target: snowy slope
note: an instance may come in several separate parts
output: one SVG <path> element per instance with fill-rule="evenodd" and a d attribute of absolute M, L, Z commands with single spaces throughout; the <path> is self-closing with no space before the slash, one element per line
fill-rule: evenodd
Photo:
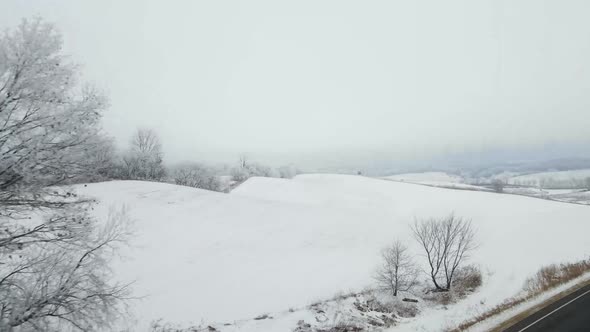
<path fill-rule="evenodd" d="M 384 177 L 385 179 L 412 183 L 431 184 L 433 185 L 438 184 L 445 184 L 462 183 L 463 179 L 459 176 L 450 174 L 443 172 L 424 172 L 422 173 L 410 173 L 400 174 Z"/>
<path fill-rule="evenodd" d="M 134 310 L 141 324 L 160 318 L 179 323 L 207 321 L 231 321 L 308 305 L 313 301 L 330 297 L 339 291 L 358 290 L 371 284 L 371 276 L 378 259 L 378 251 L 396 237 L 412 244 L 408 227 L 415 217 L 443 216 L 452 211 L 459 215 L 472 218 L 477 227 L 481 245 L 473 257 L 489 273 L 481 291 L 446 311 L 438 310 L 428 313 L 429 320 L 417 320 L 400 326 L 395 330 L 412 330 L 423 327 L 428 331 L 439 331 L 443 322 L 459 321 L 488 306 L 492 306 L 519 291 L 525 278 L 545 264 L 587 257 L 590 253 L 587 237 L 590 227 L 590 208 L 526 197 L 479 192 L 450 190 L 354 176 L 334 175 L 302 175 L 292 180 L 251 178 L 229 195 L 159 183 L 120 181 L 92 184 L 78 188 L 81 193 L 99 198 L 101 205 L 94 211 L 101 217 L 111 205 L 126 204 L 135 223 L 136 235 L 122 259 L 113 263 L 119 277 L 124 280 L 136 280 L 135 295 L 147 297 L 134 304 Z M 284 324 L 275 321 L 259 322 L 250 330 L 269 331 L 283 331 Z M 290 325 L 294 318 L 284 318 Z"/>
<path fill-rule="evenodd" d="M 590 169 L 582 169 L 578 170 L 559 171 L 535 173 L 508 178 L 508 183 L 513 184 L 518 184 L 538 186 L 543 182 L 554 183 L 558 185 L 565 185 L 572 184 L 577 181 L 581 182 L 590 177 Z"/>

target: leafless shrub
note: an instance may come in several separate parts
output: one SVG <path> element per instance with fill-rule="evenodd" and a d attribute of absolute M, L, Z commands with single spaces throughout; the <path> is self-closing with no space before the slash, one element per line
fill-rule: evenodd
<path fill-rule="evenodd" d="M 423 249 L 425 253 L 428 263 L 430 277 L 437 291 L 449 291 L 452 285 L 455 273 L 462 263 L 469 258 L 469 255 L 476 246 L 475 239 L 475 233 L 470 221 L 451 214 L 445 218 L 439 219 L 432 218 L 423 220 L 416 220 L 412 228 L 415 238 Z"/>
<path fill-rule="evenodd" d="M 151 332 L 214 332 L 218 330 L 213 327 L 200 325 L 195 325 L 188 327 L 184 327 L 178 324 L 174 324 L 169 322 L 165 322 L 162 318 L 151 322 L 148 331 Z"/>
<path fill-rule="evenodd" d="M 311 324 L 307 323 L 303 320 L 298 320 L 296 328 L 292 331 L 295 332 L 313 332 L 313 328 L 312 330 Z"/>
<path fill-rule="evenodd" d="M 217 175 L 209 168 L 196 163 L 190 163 L 192 164 L 179 165 L 172 173 L 172 175 L 176 184 L 214 191 L 222 191 L 222 184 Z"/>
<path fill-rule="evenodd" d="M 492 181 L 491 185 L 493 190 L 498 193 L 502 193 L 504 190 L 505 184 L 502 180 L 498 179 L 496 179 Z"/>
<path fill-rule="evenodd" d="M 480 269 L 474 265 L 469 265 L 457 269 L 453 282 L 453 287 L 449 291 L 443 292 L 432 292 L 430 291 L 424 295 L 423 299 L 430 302 L 445 306 L 452 304 L 463 298 L 482 285 L 482 275 Z"/>
<path fill-rule="evenodd" d="M 242 182 L 246 180 L 251 177 L 291 177 L 295 175 L 294 173 L 291 173 L 291 168 L 286 168 L 281 171 L 281 169 L 277 170 L 259 163 L 249 161 L 245 155 L 241 155 L 239 159 L 238 165 L 232 168 L 230 172 L 233 180 L 237 182 Z M 294 168 L 292 172 L 295 172 Z"/>
<path fill-rule="evenodd" d="M 454 282 L 453 283 L 455 290 L 459 293 L 464 293 L 473 291 L 482 285 L 482 274 L 480 268 L 475 265 L 468 265 L 457 269 L 457 270 Z"/>
<path fill-rule="evenodd" d="M 343 291 L 338 291 L 330 300 L 336 301 L 340 301 L 353 297 L 357 295 L 358 294 L 352 291 L 345 292 Z"/>
<path fill-rule="evenodd" d="M 397 296 L 399 291 L 408 291 L 414 287 L 417 283 L 418 271 L 414 262 L 405 245 L 399 241 L 395 241 L 392 245 L 382 250 L 382 264 L 377 270 L 374 277 L 380 289 L 390 292 L 394 297 Z"/>
<path fill-rule="evenodd" d="M 412 303 L 400 302 L 395 306 L 395 312 L 396 312 L 398 316 L 406 318 L 411 318 L 416 316 L 419 312 L 418 306 Z"/>
<path fill-rule="evenodd" d="M 345 318 L 344 317 L 339 319 L 336 323 L 331 326 L 327 328 L 319 328 L 315 330 L 318 332 L 359 332 L 365 330 L 365 326 L 366 326 L 363 322 L 359 322 L 358 320 L 351 317 Z"/>
<path fill-rule="evenodd" d="M 423 296 L 424 300 L 429 302 L 441 305 L 446 306 L 455 302 L 456 301 L 455 294 L 452 292 L 430 292 Z"/>

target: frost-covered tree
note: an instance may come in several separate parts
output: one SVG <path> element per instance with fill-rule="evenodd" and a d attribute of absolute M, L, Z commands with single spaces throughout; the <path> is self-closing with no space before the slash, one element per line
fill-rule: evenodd
<path fill-rule="evenodd" d="M 197 163 L 188 163 L 179 165 L 173 170 L 172 175 L 176 184 L 209 190 L 216 191 L 222 191 L 222 184 L 219 178 L 213 169 Z"/>
<path fill-rule="evenodd" d="M 74 183 L 85 182 L 92 182 L 103 181 L 117 177 L 117 165 L 116 148 L 112 138 L 101 135 L 99 135 L 85 142 L 84 150 L 81 155 L 82 157 L 78 163 L 79 173 L 68 182 Z"/>
<path fill-rule="evenodd" d="M 100 134 L 99 121 L 107 100 L 93 89 L 79 87 L 76 81 L 78 68 L 61 53 L 62 43 L 61 36 L 52 25 L 38 19 L 30 21 L 24 20 L 18 27 L 0 36 L 0 331 L 62 331 L 67 329 L 92 330 L 99 326 L 109 326 L 125 293 L 125 287 L 110 283 L 108 264 L 109 251 L 124 239 L 126 231 L 122 230 L 124 214 L 114 215 L 106 226 L 99 226 L 87 213 L 89 202 L 79 198 L 72 192 L 48 187 L 91 174 L 96 170 L 96 164 L 91 167 L 89 158 L 104 147 Z"/>
<path fill-rule="evenodd" d="M 0 306 L 0 331 L 63 331 L 72 329 L 86 331 L 109 327 L 121 315 L 123 302 L 128 294 L 127 285 L 111 283 L 112 274 L 108 264 L 114 250 L 124 243 L 129 231 L 125 210 L 115 211 L 110 215 L 106 224 L 100 225 L 86 213 L 87 207 L 80 202 L 68 203 L 42 220 L 16 223 L 6 219 L 0 221 L 3 230 L 0 236 Z"/>
<path fill-rule="evenodd" d="M 163 164 L 163 155 L 161 143 L 158 134 L 152 129 L 139 128 L 132 137 L 130 149 L 123 158 L 123 166 L 126 178 L 132 179 L 151 180 L 161 181 L 167 173 Z"/>
<path fill-rule="evenodd" d="M 392 296 L 397 296 L 399 291 L 408 291 L 416 285 L 417 285 L 418 271 L 412 257 L 409 252 L 407 247 L 401 241 L 395 241 L 392 245 L 382 250 L 382 263 L 375 273 L 374 277 L 380 289 L 390 292 Z"/>
<path fill-rule="evenodd" d="M 238 182 L 242 182 L 246 180 L 251 177 L 280 177 L 280 172 L 276 170 L 269 167 L 256 162 L 250 162 L 245 155 L 241 155 L 237 167 L 232 168 L 231 171 L 232 179 Z"/>
<path fill-rule="evenodd" d="M 290 165 L 286 166 L 283 166 L 278 168 L 278 171 L 279 177 L 288 179 L 292 178 L 297 175 L 298 171 L 294 166 Z"/>
<path fill-rule="evenodd" d="M 51 26 L 38 20 L 24 21 L 17 29 L 2 36 L 0 43 L 0 189 L 12 187 L 16 184 L 43 186 L 61 182 L 75 177 L 87 171 L 83 166 L 86 161 L 83 157 L 93 147 L 87 143 L 98 138 L 100 130 L 99 123 L 102 111 L 106 106 L 107 102 L 104 96 L 89 88 L 81 88 L 76 85 L 76 66 L 68 62 L 61 52 L 62 38 Z"/>
<path fill-rule="evenodd" d="M 233 180 L 237 182 L 242 182 L 246 180 L 250 177 L 250 174 L 246 168 L 237 167 L 233 167 L 230 172 L 232 179 Z"/>

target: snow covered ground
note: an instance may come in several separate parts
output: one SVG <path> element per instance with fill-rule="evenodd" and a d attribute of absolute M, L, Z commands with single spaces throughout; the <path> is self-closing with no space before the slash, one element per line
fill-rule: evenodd
<path fill-rule="evenodd" d="M 490 184 L 494 180 L 500 180 L 507 184 L 503 189 L 503 193 L 522 195 L 570 203 L 590 205 L 590 191 L 581 188 L 587 188 L 587 180 L 590 176 L 590 169 L 584 169 L 582 170 L 573 170 L 569 171 L 536 173 L 525 175 L 518 175 L 512 172 L 505 172 L 498 174 L 486 179 L 479 179 L 477 184 L 468 184 L 469 180 L 463 178 L 459 176 L 441 172 L 408 173 L 384 177 L 386 180 L 418 184 L 450 189 L 495 192 Z M 546 189 L 548 188 L 570 188 L 568 189 Z"/>
<path fill-rule="evenodd" d="M 443 189 L 406 183 L 343 175 L 302 175 L 290 180 L 266 178 L 251 178 L 229 194 L 218 193 L 167 184 L 135 181 L 115 181 L 77 186 L 79 193 L 98 198 L 100 202 L 94 213 L 103 218 L 110 207 L 125 204 L 134 222 L 136 233 L 124 255 L 112 263 L 120 280 L 135 280 L 134 295 L 144 297 L 131 305 L 137 320 L 128 323 L 139 331 L 156 319 L 188 325 L 209 322 L 230 323 L 268 313 L 276 317 L 271 320 L 255 320 L 227 327 L 226 331 L 292 331 L 300 317 L 309 316 L 306 310 L 297 310 L 315 301 L 330 298 L 339 291 L 360 290 L 372 284 L 371 276 L 379 260 L 379 250 L 396 238 L 404 240 L 419 254 L 410 236 L 408 224 L 418 217 L 444 216 L 451 212 L 473 219 L 481 245 L 472 256 L 485 273 L 484 283 L 478 292 L 448 308 L 426 308 L 422 314 L 395 327 L 392 331 L 438 331 L 497 304 L 520 291 L 524 281 L 542 265 L 585 258 L 590 254 L 587 235 L 590 231 L 590 207 L 512 195 Z"/>
<path fill-rule="evenodd" d="M 384 177 L 385 179 L 412 183 L 431 184 L 443 184 L 460 183 L 464 182 L 462 177 L 455 175 L 450 174 L 443 172 L 425 172 L 421 173 L 408 173 L 400 174 Z"/>
<path fill-rule="evenodd" d="M 581 169 L 577 170 L 559 171 L 534 173 L 525 175 L 515 176 L 508 179 L 507 183 L 519 185 L 540 186 L 549 188 L 554 187 L 559 187 L 570 188 L 571 186 L 582 185 L 586 179 L 590 178 L 590 169 Z"/>
<path fill-rule="evenodd" d="M 393 181 L 403 182 L 426 185 L 431 186 L 450 189 L 484 191 L 492 191 L 492 189 L 482 186 L 465 183 L 465 179 L 460 176 L 450 174 L 443 172 L 426 172 L 422 173 L 408 173 L 382 177 L 382 179 Z"/>

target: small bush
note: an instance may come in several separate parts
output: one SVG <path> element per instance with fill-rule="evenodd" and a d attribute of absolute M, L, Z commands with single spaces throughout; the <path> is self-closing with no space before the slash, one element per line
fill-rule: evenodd
<path fill-rule="evenodd" d="M 504 191 L 504 187 L 505 185 L 503 181 L 499 179 L 494 179 L 496 180 L 492 181 L 491 186 L 494 191 L 498 193 L 502 193 Z"/>
<path fill-rule="evenodd" d="M 448 291 L 433 291 L 435 292 L 431 292 L 424 296 L 424 300 L 437 304 L 441 305 L 446 306 L 456 301 L 453 293 Z"/>
<path fill-rule="evenodd" d="M 297 326 L 293 332 L 313 332 L 313 330 L 310 324 L 305 322 L 304 320 L 299 320 L 297 324 Z"/>
<path fill-rule="evenodd" d="M 395 306 L 394 302 L 382 302 L 377 300 L 375 296 L 370 296 L 365 299 L 357 299 L 353 304 L 357 310 L 364 313 L 374 311 L 372 312 L 391 313 L 395 312 Z"/>
<path fill-rule="evenodd" d="M 353 320 L 349 320 L 351 321 L 342 321 L 337 323 L 333 326 L 326 329 L 319 329 L 316 331 L 321 332 L 357 332 L 365 330 L 365 327 L 361 324 L 358 323 Z"/>
<path fill-rule="evenodd" d="M 419 312 L 418 306 L 412 303 L 401 302 L 395 306 L 398 316 L 405 318 L 411 318 L 416 316 Z"/>
<path fill-rule="evenodd" d="M 180 185 L 215 191 L 222 191 L 222 184 L 218 176 L 214 172 L 213 170 L 200 164 L 193 163 L 179 166 L 173 172 L 173 176 L 175 184 Z"/>
<path fill-rule="evenodd" d="M 356 293 L 352 291 L 346 292 L 342 291 L 338 291 L 331 299 L 331 300 L 336 301 L 340 301 L 353 297 L 357 295 Z"/>
<path fill-rule="evenodd" d="M 454 283 L 455 291 L 462 295 L 468 292 L 472 292 L 473 291 L 482 285 L 482 275 L 481 271 L 478 266 L 473 265 L 469 265 L 459 269 L 455 278 Z"/>

